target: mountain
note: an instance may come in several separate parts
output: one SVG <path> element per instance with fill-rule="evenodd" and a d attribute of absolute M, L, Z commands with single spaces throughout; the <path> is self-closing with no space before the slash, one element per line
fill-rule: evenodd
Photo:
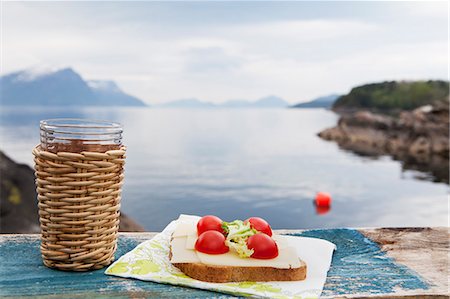
<path fill-rule="evenodd" d="M 221 104 L 219 104 L 220 107 L 231 108 L 284 108 L 288 106 L 288 104 L 286 101 L 279 97 L 271 95 L 271 96 L 264 97 L 255 101 L 239 100 L 230 100 L 225 102 Z"/>
<path fill-rule="evenodd" d="M 122 91 L 114 81 L 108 81 L 92 80 L 87 82 L 97 99 L 98 104 L 103 105 L 107 105 L 113 103 L 118 106 L 145 106 L 145 104 L 139 99 L 133 96 L 127 94 Z"/>
<path fill-rule="evenodd" d="M 339 96 L 340 95 L 334 94 L 332 94 L 327 96 L 323 96 L 307 102 L 301 103 L 291 106 L 291 108 L 330 108 Z"/>
<path fill-rule="evenodd" d="M 449 82 L 440 80 L 429 80 L 427 81 L 389 81 L 358 86 L 352 89 L 349 94 L 340 97 L 333 105 L 333 110 L 338 111 L 356 110 L 360 109 L 384 111 L 412 110 L 421 106 L 434 104 L 437 101 L 446 101 L 448 104 L 449 88 Z"/>
<path fill-rule="evenodd" d="M 197 99 L 193 98 L 188 98 L 190 99 L 182 99 L 173 101 L 163 104 L 160 105 L 160 107 L 169 108 L 213 108 L 217 106 L 213 104 L 208 102 L 201 101 Z"/>
<path fill-rule="evenodd" d="M 219 105 L 222 107 L 231 108 L 248 108 L 252 106 L 252 102 L 244 100 L 229 100 Z"/>
<path fill-rule="evenodd" d="M 275 96 L 269 96 L 260 99 L 256 101 L 238 100 L 230 100 L 223 103 L 216 104 L 208 102 L 201 101 L 194 98 L 178 100 L 159 105 L 160 107 L 171 108 L 284 108 L 288 106 L 287 102 L 280 98 Z"/>
<path fill-rule="evenodd" d="M 1 105 L 10 106 L 71 106 L 75 105 L 80 106 L 146 106 L 142 101 L 121 91 L 114 82 L 110 81 L 105 82 L 99 81 L 86 82 L 80 75 L 70 68 L 66 68 L 54 71 L 38 72 L 34 70 L 26 70 L 13 73 L 0 77 L 0 83 Z"/>
<path fill-rule="evenodd" d="M 252 107 L 265 108 L 284 108 L 288 106 L 287 102 L 281 98 L 276 96 L 268 96 L 263 98 L 262 98 L 253 103 L 252 102 Z"/>

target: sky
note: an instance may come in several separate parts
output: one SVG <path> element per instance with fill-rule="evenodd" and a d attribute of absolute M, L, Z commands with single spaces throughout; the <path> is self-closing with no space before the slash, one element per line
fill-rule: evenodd
<path fill-rule="evenodd" d="M 18 70 L 71 67 L 88 80 L 114 80 L 126 92 L 136 96 L 150 104 L 157 104 L 179 99 L 192 98 L 218 103 L 232 99 L 254 100 L 270 95 L 276 95 L 291 103 L 302 102 L 333 93 L 345 94 L 353 87 L 363 84 L 388 80 L 448 79 L 448 2 L 285 2 L 281 1 L 267 2 L 105 2 L 2 2 L 2 75 Z"/>

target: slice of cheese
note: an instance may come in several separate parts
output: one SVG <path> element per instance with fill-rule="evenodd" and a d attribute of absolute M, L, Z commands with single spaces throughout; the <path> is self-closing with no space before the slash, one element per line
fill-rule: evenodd
<path fill-rule="evenodd" d="M 201 217 L 193 215 L 181 214 L 180 213 L 178 220 L 188 220 L 197 222 L 199 222 L 197 221 L 201 219 Z"/>
<path fill-rule="evenodd" d="M 195 221 L 187 220 L 182 220 L 184 221 L 179 221 L 177 226 L 173 234 L 174 239 L 175 238 L 178 237 L 182 237 L 190 235 L 197 234 L 196 223 Z"/>
<path fill-rule="evenodd" d="M 285 237 L 284 237 L 280 235 L 273 235 L 272 237 L 275 242 L 276 242 L 279 249 L 283 249 L 287 247 L 288 247 L 288 243 Z"/>
<path fill-rule="evenodd" d="M 187 237 L 176 237 L 178 238 L 173 238 L 171 241 L 171 248 L 172 256 L 170 261 L 173 263 L 195 263 L 200 262 L 200 260 L 197 255 L 195 250 L 190 250 L 185 248 L 186 246 Z"/>
<path fill-rule="evenodd" d="M 252 267 L 269 267 L 287 269 L 292 268 L 296 268 L 300 267 L 300 262 L 295 250 L 291 247 L 287 247 L 281 250 L 280 248 L 278 257 L 271 259 L 240 258 L 236 253 L 230 252 L 223 254 L 213 255 L 202 253 L 197 251 L 197 255 L 202 263 L 210 265 L 227 266 Z"/>
<path fill-rule="evenodd" d="M 197 234 L 192 234 L 187 236 L 186 244 L 185 248 L 187 249 L 194 250 L 195 248 L 195 244 L 197 240 Z"/>

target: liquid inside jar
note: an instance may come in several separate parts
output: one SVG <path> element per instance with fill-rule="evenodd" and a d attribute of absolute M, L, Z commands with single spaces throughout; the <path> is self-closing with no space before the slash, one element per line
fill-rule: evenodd
<path fill-rule="evenodd" d="M 121 125 L 117 123 L 105 121 L 82 119 L 52 119 L 48 120 L 44 120 L 40 122 L 40 145 L 42 150 L 48 151 L 53 153 L 62 152 L 66 152 L 79 153 L 84 151 L 95 152 L 104 152 L 111 150 L 120 149 L 122 142 L 122 135 L 123 129 Z"/>

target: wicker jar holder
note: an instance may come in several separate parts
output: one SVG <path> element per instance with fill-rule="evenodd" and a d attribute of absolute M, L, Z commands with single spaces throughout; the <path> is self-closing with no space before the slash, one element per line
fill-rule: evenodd
<path fill-rule="evenodd" d="M 63 152 L 54 153 L 42 150 L 39 145 L 32 150 L 35 157 L 35 169 L 41 232 L 41 252 L 44 264 L 48 267 L 72 271 L 83 271 L 97 269 L 107 266 L 114 260 L 114 256 L 117 246 L 117 236 L 119 225 L 121 190 L 123 179 L 123 168 L 125 160 L 125 147 L 104 152 L 83 152 L 79 153 Z"/>

